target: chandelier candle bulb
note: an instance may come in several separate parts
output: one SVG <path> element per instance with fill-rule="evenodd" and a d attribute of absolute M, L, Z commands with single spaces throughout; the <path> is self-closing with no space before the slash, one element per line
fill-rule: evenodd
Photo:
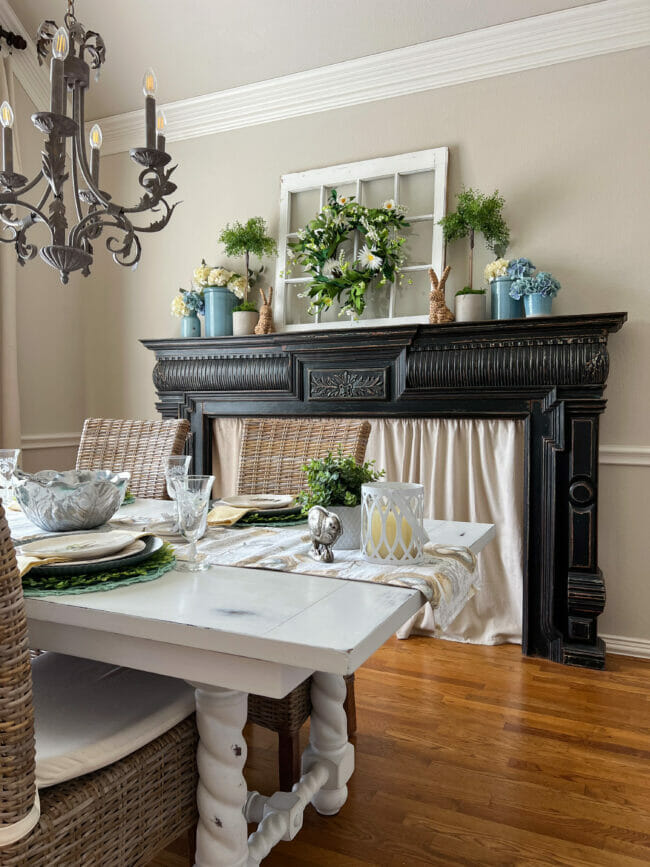
<path fill-rule="evenodd" d="M 162 152 L 165 151 L 166 140 L 165 135 L 167 124 L 165 113 L 162 109 L 159 109 L 156 116 L 156 149 Z"/>
<path fill-rule="evenodd" d="M 13 172 L 13 136 L 12 129 L 14 118 L 13 112 L 8 102 L 4 101 L 0 107 L 0 119 L 3 129 L 2 142 L 3 140 L 3 171 L 9 173 Z"/>
<path fill-rule="evenodd" d="M 64 64 L 69 52 L 69 37 L 66 28 L 62 26 L 55 32 L 52 44 L 52 56 L 50 77 L 51 85 L 51 97 L 50 110 L 53 114 L 62 115 L 66 113 L 66 89 L 64 73 Z"/>
<path fill-rule="evenodd" d="M 156 145 L 156 110 L 155 95 L 157 87 L 157 82 L 156 77 L 152 69 L 148 69 L 145 73 L 143 79 L 143 91 L 145 95 L 145 114 L 146 148 L 154 149 Z"/>
<path fill-rule="evenodd" d="M 97 186 L 99 177 L 99 168 L 100 150 L 103 138 L 101 129 L 99 125 L 95 124 L 91 129 L 89 138 L 91 147 L 90 160 L 90 170 L 93 183 Z"/>

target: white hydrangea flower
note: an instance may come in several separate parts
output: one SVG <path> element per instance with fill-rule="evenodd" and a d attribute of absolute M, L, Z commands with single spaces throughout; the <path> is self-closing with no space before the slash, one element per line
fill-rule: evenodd
<path fill-rule="evenodd" d="M 379 270 L 383 264 L 383 260 L 369 249 L 368 245 L 364 245 L 359 254 L 359 260 L 362 265 L 372 271 Z"/>
<path fill-rule="evenodd" d="M 190 315 L 190 311 L 183 299 L 182 294 L 178 293 L 173 299 L 171 305 L 171 315 L 177 318 L 181 318 Z"/>
<path fill-rule="evenodd" d="M 502 258 L 500 258 L 488 264 L 485 268 L 484 273 L 484 277 L 487 282 L 493 281 L 496 277 L 507 276 L 507 269 L 509 264 L 509 260 Z"/>
<path fill-rule="evenodd" d="M 228 287 L 239 299 L 243 299 L 247 283 L 246 279 L 242 276 L 238 276 L 230 280 Z"/>
<path fill-rule="evenodd" d="M 219 268 L 214 268 L 209 272 L 208 279 L 208 285 L 222 287 L 227 285 L 233 276 L 233 272 L 223 268 L 217 267 Z"/>
<path fill-rule="evenodd" d="M 204 287 L 210 284 L 208 282 L 209 275 L 212 269 L 210 265 L 203 264 L 197 268 L 193 272 L 193 279 L 195 283 L 199 286 Z"/>

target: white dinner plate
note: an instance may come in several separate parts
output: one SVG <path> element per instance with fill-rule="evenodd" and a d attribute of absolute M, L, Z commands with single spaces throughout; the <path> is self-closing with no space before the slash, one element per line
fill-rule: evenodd
<path fill-rule="evenodd" d="M 22 552 L 27 555 L 42 557 L 61 557 L 71 561 L 94 559 L 112 554 L 121 551 L 134 542 L 134 534 L 119 529 L 111 532 L 70 534 L 40 539 L 22 546 Z"/>
<path fill-rule="evenodd" d="M 295 504 L 295 498 L 288 495 L 279 495 L 252 494 L 248 495 L 241 495 L 222 498 L 222 502 L 233 507 L 239 508 L 271 510 L 288 508 Z"/>

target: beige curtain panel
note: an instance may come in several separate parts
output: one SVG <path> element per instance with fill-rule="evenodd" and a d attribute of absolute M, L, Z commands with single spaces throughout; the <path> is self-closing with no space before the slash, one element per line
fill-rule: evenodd
<path fill-rule="evenodd" d="M 20 407 L 18 383 L 17 310 L 17 293 L 16 288 L 17 264 L 15 251 L 13 245 L 2 243 L 0 247 L 0 448 L 20 448 Z M 0 60 L 0 104 L 5 100 L 15 107 L 13 79 L 7 60 Z M 14 126 L 14 171 L 20 172 L 17 132 Z"/>
<path fill-rule="evenodd" d="M 480 590 L 441 637 L 459 641 L 484 644 L 520 643 L 522 628 L 523 564 L 524 424 L 520 421 L 498 420 L 402 419 L 370 419 L 372 428 L 366 456 L 377 461 L 377 468 L 384 468 L 388 480 L 419 482 L 425 486 L 425 515 L 436 519 L 495 523 L 498 537 L 478 557 Z M 242 428 L 241 418 L 222 418 L 215 421 L 211 472 L 215 475 L 215 495 L 227 496 L 236 490 L 239 446 Z M 428 605 L 400 630 L 400 637 L 415 633 L 437 635 Z"/>

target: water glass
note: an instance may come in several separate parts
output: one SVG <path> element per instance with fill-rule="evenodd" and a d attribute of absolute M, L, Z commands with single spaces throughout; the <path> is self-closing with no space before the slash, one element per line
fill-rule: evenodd
<path fill-rule="evenodd" d="M 177 563 L 177 570 L 194 572 L 208 569 L 208 564 L 204 559 L 199 559 L 196 544 L 205 528 L 212 489 L 215 477 L 211 475 L 201 475 L 199 476 L 189 476 L 176 480 L 175 484 L 176 500 L 178 508 L 178 519 L 181 532 L 189 544 L 187 554 L 184 560 Z"/>
<path fill-rule="evenodd" d="M 165 463 L 165 475 L 168 494 L 172 500 L 176 499 L 175 487 L 177 480 L 187 478 L 191 461 L 191 456 L 181 455 L 167 457 Z"/>
<path fill-rule="evenodd" d="M 20 454 L 20 449 L 0 449 L 0 498 L 3 502 L 6 509 L 7 508 L 13 496 L 13 476 L 17 466 L 18 458 Z"/>

